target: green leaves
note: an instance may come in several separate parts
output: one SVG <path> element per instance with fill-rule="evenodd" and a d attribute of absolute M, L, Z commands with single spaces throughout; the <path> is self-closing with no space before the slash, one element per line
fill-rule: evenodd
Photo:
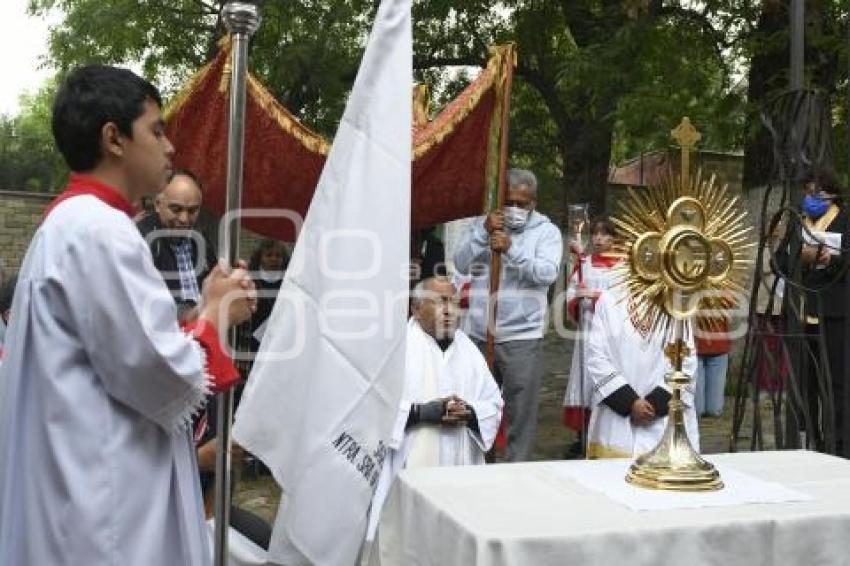
<path fill-rule="evenodd" d="M 48 81 L 36 94 L 23 94 L 20 101 L 21 111 L 17 117 L 0 116 L 0 187 L 9 190 L 48 192 L 59 190 L 67 177 L 68 171 L 61 156 L 55 149 L 50 128 L 51 105 L 56 87 L 55 81 Z"/>
<path fill-rule="evenodd" d="M 707 0 L 703 2 L 640 0 L 503 0 L 495 3 L 469 0 L 428 0 L 413 2 L 417 77 L 432 83 L 435 100 L 440 106 L 466 85 L 475 68 L 486 62 L 488 45 L 515 40 L 519 57 L 512 108 L 512 161 L 534 168 L 542 177 L 544 198 L 559 202 L 565 186 L 574 191 L 569 200 L 602 188 L 588 185 L 604 178 L 612 151 L 617 160 L 654 147 L 665 147 L 668 130 L 685 114 L 703 129 L 707 146 L 718 148 L 739 147 L 743 116 L 741 88 L 736 88 L 723 54 L 741 57 L 730 45 L 748 29 L 758 12 L 733 0 Z M 224 0 L 30 0 L 30 13 L 40 15 L 59 8 L 65 19 L 50 32 L 50 62 L 60 69 L 92 61 L 134 65 L 170 95 L 214 54 L 223 31 L 218 15 Z M 262 7 L 263 22 L 251 44 L 251 68 L 276 97 L 305 123 L 332 138 L 351 87 L 378 0 L 267 0 Z"/>

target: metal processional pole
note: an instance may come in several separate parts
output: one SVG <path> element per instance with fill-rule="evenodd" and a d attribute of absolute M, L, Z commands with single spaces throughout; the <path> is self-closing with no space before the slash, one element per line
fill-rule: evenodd
<path fill-rule="evenodd" d="M 225 260 L 232 266 L 239 256 L 240 223 L 238 212 L 241 208 L 242 193 L 246 86 L 248 43 L 260 24 L 259 7 L 247 2 L 228 2 L 223 8 L 221 18 L 232 37 L 230 97 L 228 124 L 228 140 L 226 206 L 222 224 Z M 214 509 L 215 525 L 214 553 L 216 566 L 226 566 L 228 553 L 228 526 L 230 521 L 231 437 L 231 427 L 234 399 L 234 393 L 232 389 L 218 395 L 216 473 L 215 480 L 216 484 Z M 235 329 L 231 330 L 231 343 L 235 343 Z"/>
<path fill-rule="evenodd" d="M 809 377 L 805 369 L 805 338 L 796 339 L 789 353 L 791 367 L 800 372 L 801 407 L 796 409 L 790 397 L 786 406 L 786 448 L 805 448 L 808 442 L 806 430 L 796 410 L 805 411 Z M 789 18 L 790 43 L 789 80 L 789 91 L 800 92 L 804 85 L 804 74 L 805 30 L 804 26 L 805 8 L 805 0 L 791 0 Z M 804 295 L 795 285 L 786 286 L 785 305 L 784 311 L 787 315 L 787 331 L 790 335 L 801 336 L 805 333 L 805 314 L 798 310 Z M 800 196 L 799 175 L 800 168 L 793 163 L 786 163 L 787 181 L 790 186 L 790 202 L 794 202 Z M 793 230 L 789 236 L 789 253 L 797 257 L 801 246 L 801 236 L 798 230 Z M 795 262 L 795 270 L 789 274 L 795 283 L 801 281 L 800 264 Z M 797 135 L 805 136 L 806 132 L 802 132 Z"/>

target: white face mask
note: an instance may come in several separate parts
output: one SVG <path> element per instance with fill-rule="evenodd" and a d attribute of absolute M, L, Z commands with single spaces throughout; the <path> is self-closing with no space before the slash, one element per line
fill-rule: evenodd
<path fill-rule="evenodd" d="M 507 228 L 511 230 L 520 230 L 526 225 L 531 211 L 516 206 L 506 206 L 503 212 L 504 223 Z"/>
<path fill-rule="evenodd" d="M 271 283 L 276 282 L 283 278 L 284 272 L 282 271 L 267 271 L 261 267 L 259 270 L 259 277 L 265 281 Z"/>

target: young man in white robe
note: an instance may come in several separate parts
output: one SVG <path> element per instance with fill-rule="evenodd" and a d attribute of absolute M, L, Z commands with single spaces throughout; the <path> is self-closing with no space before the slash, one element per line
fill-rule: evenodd
<path fill-rule="evenodd" d="M 372 505 L 367 540 L 374 537 L 380 512 L 394 479 L 402 468 L 483 464 L 485 452 L 492 446 L 501 418 L 503 401 L 497 385 L 480 351 L 470 339 L 457 328 L 459 313 L 456 289 L 450 280 L 439 276 L 423 280 L 414 289 L 412 299 L 412 316 L 408 324 L 407 337 L 405 387 L 391 441 L 390 450 L 384 464 Z"/>
<path fill-rule="evenodd" d="M 174 149 L 165 135 L 157 89 L 128 70 L 92 64 L 72 71 L 61 85 L 53 107 L 52 127 L 57 146 L 73 172 L 67 190 L 50 205 L 20 267 L 0 381 L 0 563 L 12 565 L 207 566 L 211 561 L 201 499 L 194 446 L 187 424 L 210 391 L 219 392 L 235 384 L 239 377 L 219 338 L 228 327 L 248 319 L 255 307 L 253 285 L 245 270 L 217 266 L 204 284 L 198 319 L 180 329 L 172 297 L 152 261 L 150 250 L 133 223 L 131 203 L 162 190 L 170 171 Z"/>
<path fill-rule="evenodd" d="M 567 458 L 574 458 L 583 456 L 585 452 L 587 427 L 590 415 L 592 386 L 585 372 L 585 349 L 586 335 L 590 330 L 596 302 L 603 291 L 611 287 L 614 280 L 613 269 L 623 258 L 611 253 L 616 238 L 616 227 L 607 217 L 597 217 L 591 223 L 591 241 L 594 252 L 590 255 L 580 255 L 567 284 L 566 296 L 568 315 L 577 325 L 578 334 L 574 343 L 570 372 L 563 403 L 563 424 L 576 432 L 576 441 L 568 447 Z"/>
<path fill-rule="evenodd" d="M 635 302 L 619 287 L 603 291 L 597 303 L 590 334 L 586 346 L 587 373 L 592 385 L 592 410 L 588 431 L 588 458 L 632 458 L 651 451 L 661 438 L 666 426 L 669 401 L 672 395 L 663 378 L 673 369 L 663 351 L 669 339 L 661 332 L 651 332 L 651 320 L 640 319 Z M 698 422 L 694 408 L 694 390 L 692 384 L 681 393 L 685 408 L 685 426 L 692 445 L 699 450 Z M 697 356 L 690 324 L 686 324 L 686 342 L 689 352 L 683 363 L 682 371 L 693 378 L 697 365 Z"/>

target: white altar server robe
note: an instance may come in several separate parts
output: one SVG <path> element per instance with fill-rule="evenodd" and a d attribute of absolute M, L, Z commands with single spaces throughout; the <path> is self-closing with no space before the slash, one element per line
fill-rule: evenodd
<path fill-rule="evenodd" d="M 194 445 L 186 425 L 208 391 L 204 355 L 197 343 L 179 330 L 172 298 L 152 262 L 149 248 L 128 215 L 87 194 L 67 199 L 52 210 L 35 235 L 20 270 L 0 380 L 0 563 L 18 566 L 190 566 L 210 564 Z"/>
<path fill-rule="evenodd" d="M 592 384 L 592 412 L 588 430 L 588 457 L 636 457 L 653 449 L 661 438 L 667 422 L 667 417 L 657 418 L 649 426 L 633 426 L 630 417 L 622 417 L 604 403 L 604 399 L 626 384 L 630 385 L 641 398 L 659 386 L 669 389 L 663 378 L 673 369 L 663 351 L 668 340 L 661 331 L 644 337 L 631 322 L 626 300 L 620 289 L 612 289 L 603 293 L 597 302 L 590 335 L 587 341 L 586 358 L 588 376 Z M 698 424 L 693 404 L 693 384 L 683 390 L 682 399 L 685 406 L 685 426 L 693 447 L 699 450 Z M 697 365 L 696 351 L 690 325 L 686 323 L 686 343 L 691 352 L 683 362 L 683 372 L 694 378 Z"/>
<path fill-rule="evenodd" d="M 577 300 L 577 308 L 580 314 L 578 331 L 581 339 L 576 340 L 571 362 L 569 377 L 563 403 L 564 407 L 591 407 L 592 385 L 581 365 L 586 355 L 586 335 L 591 327 L 596 300 L 588 299 L 577 299 L 577 288 L 579 283 L 578 271 L 574 270 L 569 280 L 566 292 L 566 298 L 568 306 Z M 582 280 L 587 289 L 593 291 L 603 291 L 609 289 L 615 280 L 611 265 L 594 255 L 582 258 Z M 583 351 L 579 353 L 578 349 L 582 347 Z"/>

